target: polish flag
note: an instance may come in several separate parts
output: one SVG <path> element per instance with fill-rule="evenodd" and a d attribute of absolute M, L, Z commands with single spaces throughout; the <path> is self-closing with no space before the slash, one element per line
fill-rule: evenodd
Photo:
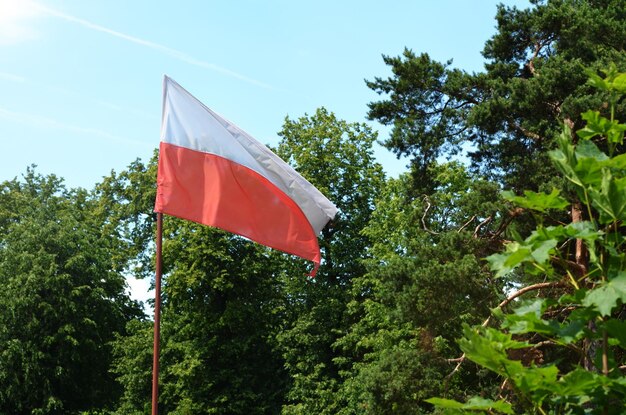
<path fill-rule="evenodd" d="M 261 244 L 310 260 L 315 264 L 312 275 L 317 271 L 321 258 L 317 235 L 336 214 L 337 208 L 322 193 L 266 147 L 238 127 L 212 111 L 166 75 L 164 82 L 163 114 L 158 169 L 155 211 L 215 227 L 243 236 Z"/>

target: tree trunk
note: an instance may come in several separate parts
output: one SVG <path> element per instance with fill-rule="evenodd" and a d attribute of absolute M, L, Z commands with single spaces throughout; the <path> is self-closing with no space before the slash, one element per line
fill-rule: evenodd
<path fill-rule="evenodd" d="M 583 363 L 584 368 L 589 371 L 596 371 L 594 360 L 598 346 L 597 342 L 585 339 L 583 343 L 583 348 L 584 352 Z M 581 270 L 582 272 L 581 278 L 588 272 L 588 261 L 586 248 L 582 239 L 577 239 L 575 243 L 575 261 Z M 571 213 L 572 223 L 581 222 L 583 219 L 583 209 L 581 201 L 576 201 L 572 204 Z M 596 328 L 594 321 L 588 321 L 588 329 L 595 332 Z"/>

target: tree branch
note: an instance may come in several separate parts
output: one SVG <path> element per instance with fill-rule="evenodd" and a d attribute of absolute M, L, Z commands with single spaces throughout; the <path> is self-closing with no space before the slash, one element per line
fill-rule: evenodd
<path fill-rule="evenodd" d="M 542 49 L 550 44 L 553 40 L 553 36 L 549 36 L 546 38 L 537 40 L 534 44 L 535 48 L 533 54 L 529 59 L 526 65 L 529 69 L 532 76 L 538 76 L 534 63 L 534 62 L 539 55 Z"/>
<path fill-rule="evenodd" d="M 525 136 L 536 141 L 545 141 L 545 138 L 536 133 L 532 132 L 518 124 L 514 122 L 510 121 L 508 123 L 509 127 L 512 127 L 520 132 Z"/>
<path fill-rule="evenodd" d="M 534 60 L 538 57 L 539 53 L 543 47 L 544 46 L 543 44 L 539 42 L 535 42 L 535 49 L 533 55 L 530 57 L 527 65 L 529 69 L 531 74 L 536 77 L 536 72 L 534 64 Z"/>
<path fill-rule="evenodd" d="M 530 291 L 540 290 L 546 288 L 555 288 L 565 286 L 565 282 L 561 281 L 554 282 L 546 282 L 534 284 L 523 288 L 510 295 L 507 299 L 502 301 L 497 308 L 501 308 L 507 305 L 516 298 Z M 483 326 L 487 326 L 484 323 Z"/>
<path fill-rule="evenodd" d="M 509 216 L 504 220 L 502 222 L 496 231 L 489 239 L 493 240 L 497 238 L 505 231 L 508 226 L 513 220 L 513 219 L 521 214 L 524 210 L 523 208 L 516 208 L 511 211 L 509 211 Z"/>
<path fill-rule="evenodd" d="M 488 224 L 492 221 L 493 217 L 494 216 L 490 215 L 489 216 L 477 225 L 475 229 L 473 234 L 473 238 L 477 238 L 478 237 L 478 233 L 482 227 Z"/>
<path fill-rule="evenodd" d="M 476 219 L 476 215 L 473 215 L 467 222 L 458 229 L 457 233 L 459 233 L 468 226 Z"/>
<path fill-rule="evenodd" d="M 566 269 L 571 271 L 578 277 L 583 277 L 586 273 L 586 268 L 582 265 L 576 262 L 569 260 L 560 258 L 555 256 L 551 256 L 550 258 L 552 262 L 556 263 L 556 264 L 560 265 Z"/>
<path fill-rule="evenodd" d="M 427 206 L 425 211 L 421 219 L 422 226 L 425 231 L 433 235 L 437 235 L 440 233 L 431 230 L 427 227 L 425 219 L 428 213 L 432 206 L 428 197 L 429 196 L 424 196 L 424 200 L 426 201 Z"/>
<path fill-rule="evenodd" d="M 547 282 L 534 284 L 523 288 L 513 293 L 499 304 L 496 308 L 503 308 L 515 299 L 528 292 L 548 288 L 554 288 L 564 286 L 564 282 L 560 281 L 556 282 Z M 451 373 L 447 375 L 444 381 L 445 385 L 444 390 L 447 390 L 447 388 L 449 381 L 455 373 L 459 371 L 462 364 L 466 360 L 466 355 L 464 352 L 460 357 L 452 359 L 446 359 L 447 362 L 452 363 L 457 363 L 457 364 Z M 486 327 L 492 319 L 490 315 L 481 325 L 482 327 Z M 547 342 L 542 342 L 537 345 L 543 345 Z"/>

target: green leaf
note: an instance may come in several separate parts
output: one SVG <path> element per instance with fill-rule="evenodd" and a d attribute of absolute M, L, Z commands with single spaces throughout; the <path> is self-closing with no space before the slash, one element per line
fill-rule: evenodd
<path fill-rule="evenodd" d="M 622 154 L 620 154 L 609 159 L 602 164 L 606 167 L 618 170 L 622 170 L 622 171 L 626 169 L 626 153 Z"/>
<path fill-rule="evenodd" d="M 550 194 L 533 192 L 528 190 L 524 191 L 524 197 L 516 196 L 513 192 L 507 191 L 503 191 L 502 194 L 503 198 L 510 201 L 518 206 L 525 208 L 544 212 L 550 209 L 562 209 L 568 206 L 569 202 L 565 199 L 561 197 L 558 189 L 553 189 Z"/>
<path fill-rule="evenodd" d="M 589 193 L 593 206 L 597 208 L 600 214 L 599 219 L 601 223 L 609 223 L 620 220 L 626 219 L 626 178 L 618 179 L 613 178 L 610 169 L 603 169 L 602 173 L 603 175 L 600 189 L 589 189 Z"/>
<path fill-rule="evenodd" d="M 607 330 L 608 334 L 616 340 L 618 345 L 623 349 L 626 349 L 626 321 L 619 320 L 615 319 L 610 319 L 603 323 L 602 327 Z"/>
<path fill-rule="evenodd" d="M 626 129 L 626 125 L 620 123 L 616 120 L 609 120 L 608 118 L 601 116 L 599 112 L 590 110 L 580 115 L 587 123 L 585 127 L 577 131 L 577 135 L 584 140 L 589 140 L 596 136 L 606 137 L 610 143 L 622 143 L 623 141 L 624 132 Z"/>
<path fill-rule="evenodd" d="M 507 315 L 502 325 L 503 327 L 508 329 L 512 334 L 532 333 L 553 334 L 558 330 L 558 326 L 554 329 L 550 324 L 550 323 L 542 319 L 541 317 L 545 309 L 545 299 L 537 299 L 530 301 L 524 302 L 523 305 L 515 309 L 513 314 Z"/>
<path fill-rule="evenodd" d="M 586 323 L 580 320 L 572 320 L 571 322 L 564 324 L 559 324 L 559 328 L 556 333 L 559 339 L 565 344 L 570 344 L 580 340 L 585 334 Z"/>
<path fill-rule="evenodd" d="M 602 169 L 609 160 L 608 156 L 601 151 L 592 141 L 583 140 L 579 142 L 575 149 L 575 160 L 574 169 L 576 174 L 584 185 L 588 186 L 599 185 L 602 179 Z"/>
<path fill-rule="evenodd" d="M 425 400 L 425 401 L 434 405 L 437 407 L 449 409 L 464 409 L 466 404 L 453 400 L 441 398 L 433 397 L 435 398 L 430 398 Z"/>
<path fill-rule="evenodd" d="M 565 178 L 578 186 L 582 187 L 583 183 L 579 177 L 575 169 L 577 162 L 575 151 L 575 148 L 571 142 L 571 129 L 566 125 L 564 125 L 563 129 L 557 138 L 558 148 L 557 150 L 553 150 L 548 152 L 549 157 L 552 159 L 557 169 L 561 171 Z"/>
<path fill-rule="evenodd" d="M 564 227 L 562 226 L 542 228 L 538 228 L 525 240 L 521 242 L 511 242 L 506 245 L 506 252 L 494 254 L 486 258 L 490 265 L 492 270 L 496 271 L 496 277 L 501 277 L 510 272 L 524 262 L 533 263 L 540 265 L 542 272 L 550 273 L 552 269 L 549 263 L 551 254 L 553 253 L 560 239 L 575 237 L 583 239 L 588 238 L 589 245 L 593 246 L 593 241 L 599 237 L 592 224 L 586 222 L 581 225 Z"/>
<path fill-rule="evenodd" d="M 518 341 L 512 339 L 511 334 L 501 332 L 491 328 L 485 328 L 480 326 L 474 327 L 470 327 L 466 325 L 464 328 L 464 337 L 459 340 L 459 345 L 462 351 L 466 354 L 467 358 L 503 376 L 508 376 L 518 373 L 524 369 L 519 361 L 515 361 L 509 360 L 506 351 L 509 349 L 521 349 L 531 346 L 527 343 Z"/>
<path fill-rule="evenodd" d="M 563 227 L 564 233 L 567 237 L 577 239 L 582 239 L 586 241 L 591 242 L 596 240 L 602 236 L 604 232 L 598 230 L 593 222 L 587 221 L 581 221 L 568 224 L 567 226 Z"/>
<path fill-rule="evenodd" d="M 449 409 L 453 409 L 473 411 L 497 411 L 506 414 L 512 414 L 514 413 L 511 405 L 503 400 L 495 401 L 476 396 L 471 398 L 465 403 L 463 403 L 452 400 L 440 398 L 432 398 L 425 400 L 439 408 Z"/>
<path fill-rule="evenodd" d="M 599 135 L 600 136 L 606 135 L 609 130 L 611 126 L 611 121 L 608 119 L 600 115 L 599 111 L 594 111 L 590 110 L 585 112 L 580 116 L 587 122 L 586 126 L 582 129 L 577 131 L 577 135 L 585 140 L 589 140 L 594 137 Z"/>
<path fill-rule="evenodd" d="M 553 251 L 556 246 L 558 241 L 554 239 L 549 239 L 542 242 L 536 245 L 533 245 L 533 249 L 531 253 L 532 257 L 540 264 L 544 264 L 544 263 L 548 262 L 550 256 L 550 252 Z"/>
<path fill-rule="evenodd" d="M 588 291 L 583 301 L 583 305 L 587 307 L 593 307 L 603 316 L 607 316 L 611 314 L 612 310 L 618 305 L 618 301 L 626 302 L 626 272 L 620 272 L 620 274 L 616 277 L 607 282 L 601 284 L 600 286 Z"/>
<path fill-rule="evenodd" d="M 626 73 L 622 73 L 617 76 L 614 80 L 612 84 L 613 88 L 617 91 L 623 94 L 626 93 Z"/>
<path fill-rule="evenodd" d="M 582 400 L 584 401 L 588 401 L 590 395 L 594 394 L 595 390 L 603 385 L 603 380 L 601 376 L 581 368 L 577 368 L 564 376 L 563 376 L 556 385 L 558 388 L 558 393 L 561 395 L 575 397 L 588 397 Z"/>
<path fill-rule="evenodd" d="M 523 262 L 532 258 L 532 250 L 528 247 L 523 246 L 519 243 L 513 242 L 506 245 L 507 252 L 500 254 L 494 254 L 486 258 L 491 265 L 491 267 L 496 273 L 496 277 L 502 277 L 511 271 Z"/>
<path fill-rule="evenodd" d="M 553 393 L 553 386 L 557 379 L 559 371 L 555 364 L 543 367 L 525 367 L 516 374 L 510 376 L 516 386 L 524 393 L 534 395 L 534 400 L 540 402 Z"/>
<path fill-rule="evenodd" d="M 584 334 L 585 323 L 580 321 L 574 321 L 562 324 L 554 320 L 543 320 L 542 316 L 546 309 L 547 300 L 543 299 L 536 299 L 525 303 L 521 306 L 515 309 L 513 314 L 506 315 L 502 326 L 514 334 L 535 333 L 542 334 L 559 339 L 562 343 L 569 344 L 581 338 Z"/>
<path fill-rule="evenodd" d="M 607 91 L 610 87 L 609 83 L 603 78 L 598 75 L 592 71 L 586 71 L 589 78 L 587 82 L 590 85 L 598 89 Z"/>
<path fill-rule="evenodd" d="M 589 259 L 591 263 L 597 263 L 598 259 L 596 245 L 596 241 L 604 235 L 603 231 L 598 230 L 596 224 L 588 221 L 569 223 L 567 226 L 563 228 L 566 236 L 572 239 L 581 239 L 586 243 L 589 255 Z"/>
<path fill-rule="evenodd" d="M 591 141 L 580 141 L 577 145 L 575 151 L 577 158 L 591 158 L 601 162 L 609 160 L 609 157 L 599 149 L 595 143 Z"/>

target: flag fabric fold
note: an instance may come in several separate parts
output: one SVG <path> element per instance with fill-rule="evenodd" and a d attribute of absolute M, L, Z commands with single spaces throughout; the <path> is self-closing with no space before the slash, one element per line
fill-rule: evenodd
<path fill-rule="evenodd" d="M 337 208 L 318 190 L 291 167 L 266 147 L 235 125 L 208 108 L 168 76 L 164 80 L 163 115 L 158 169 L 155 211 L 215 227 L 243 236 L 261 244 L 295 255 L 314 262 L 313 276 L 322 260 L 316 236 L 336 214 Z"/>

